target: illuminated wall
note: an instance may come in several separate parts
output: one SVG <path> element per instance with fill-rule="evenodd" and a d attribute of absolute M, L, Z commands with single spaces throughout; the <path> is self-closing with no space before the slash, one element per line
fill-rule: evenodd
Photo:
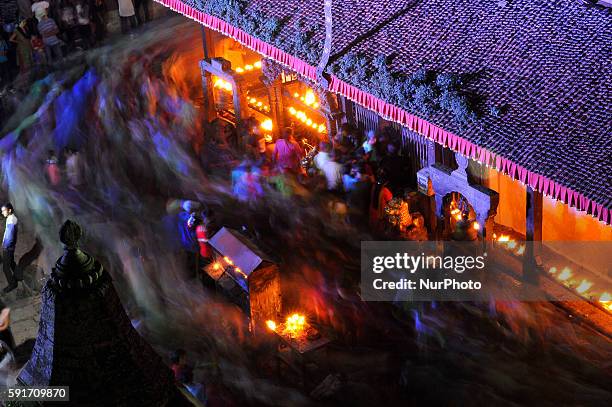
<path fill-rule="evenodd" d="M 526 233 L 525 227 L 526 221 L 526 188 L 519 181 L 510 179 L 508 176 L 501 174 L 497 171 L 490 168 L 486 170 L 484 185 L 493 190 L 498 192 L 500 197 L 498 209 L 495 218 L 495 222 L 502 225 L 507 226 L 522 234 Z"/>
<path fill-rule="evenodd" d="M 548 197 L 544 197 L 543 202 L 543 240 L 560 241 L 571 241 L 575 240 L 582 241 L 612 241 L 612 227 L 601 222 L 584 212 L 581 212 L 561 202 Z"/>

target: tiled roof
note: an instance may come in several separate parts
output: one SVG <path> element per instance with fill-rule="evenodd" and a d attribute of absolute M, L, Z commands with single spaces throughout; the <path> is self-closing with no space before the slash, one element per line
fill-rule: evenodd
<path fill-rule="evenodd" d="M 363 36 L 362 40 L 352 46 L 353 52 L 362 52 L 371 57 L 394 54 L 393 71 L 411 73 L 423 66 L 434 71 L 475 74 L 477 78 L 470 83 L 470 90 L 483 98 L 485 113 L 481 119 L 465 128 L 460 128 L 448 117 L 441 115 L 425 118 L 477 144 L 578 191 L 608 207 L 612 207 L 612 116 L 610 109 L 612 98 L 612 15 L 609 10 L 587 7 L 577 0 L 547 1 L 518 1 L 425 0 L 421 1 L 393 1 L 405 5 L 405 12 L 371 35 L 350 31 L 353 37 Z M 504 107 L 505 112 L 498 118 L 486 113 L 486 106 Z M 359 3 L 378 3 L 373 0 Z"/>
<path fill-rule="evenodd" d="M 612 14 L 610 9 L 588 6 L 579 0 L 484 1 L 458 0 L 332 0 L 334 30 L 331 63 L 349 52 L 362 54 L 371 59 L 381 55 L 392 57 L 392 71 L 409 75 L 422 68 L 440 72 L 473 75 L 465 90 L 479 98 L 480 119 L 466 126 L 460 126 L 448 115 L 442 112 L 425 114 L 415 111 L 413 113 L 486 149 L 576 191 L 612 210 L 612 116 L 610 112 L 612 89 Z M 296 34 L 295 21 L 303 19 L 309 27 L 318 27 L 311 41 L 322 44 L 324 36 L 323 0 L 243 0 L 248 13 L 261 12 L 265 17 L 272 16 L 284 21 L 273 44 L 288 52 L 286 45 Z M 183 1 L 203 11 L 202 0 Z M 502 113 L 497 118 L 490 113 L 490 107 L 501 108 Z M 352 77 L 339 77 L 346 82 L 358 86 Z M 312 66 L 319 62 L 305 57 Z"/>

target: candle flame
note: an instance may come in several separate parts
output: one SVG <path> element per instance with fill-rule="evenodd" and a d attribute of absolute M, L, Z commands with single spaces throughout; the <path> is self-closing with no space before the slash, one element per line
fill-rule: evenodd
<path fill-rule="evenodd" d="M 577 292 L 581 294 L 587 291 L 593 284 L 594 283 L 587 281 L 589 280 L 582 280 L 582 281 L 578 287 L 576 289 Z"/>
<path fill-rule="evenodd" d="M 272 131 L 273 127 L 273 123 L 271 119 L 265 119 L 261 124 L 261 128 L 267 131 Z"/>
<path fill-rule="evenodd" d="M 561 272 L 559 276 L 558 277 L 559 280 L 564 281 L 568 280 L 572 275 L 573 274 L 571 270 L 567 267 L 565 267 Z"/>
<path fill-rule="evenodd" d="M 284 329 L 284 333 L 285 333 L 293 337 L 297 336 L 304 330 L 306 323 L 305 316 L 295 313 L 288 317 L 285 323 Z"/>
<path fill-rule="evenodd" d="M 214 87 L 217 88 L 225 90 L 229 92 L 231 92 L 233 88 L 232 87 L 231 83 L 228 82 L 220 78 L 217 78 L 214 83 Z"/>
<path fill-rule="evenodd" d="M 305 104 L 309 106 L 314 104 L 316 102 L 316 98 L 312 90 L 308 90 L 305 95 L 304 98 L 304 100 Z"/>

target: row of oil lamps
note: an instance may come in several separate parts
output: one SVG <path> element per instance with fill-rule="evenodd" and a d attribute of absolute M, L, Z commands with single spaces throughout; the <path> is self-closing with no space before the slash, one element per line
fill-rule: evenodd
<path fill-rule="evenodd" d="M 326 133 L 327 129 L 325 123 L 316 123 L 303 111 L 295 108 L 292 106 L 288 108 L 289 114 L 294 117 L 305 125 L 322 134 Z M 298 93 L 294 93 L 294 97 L 306 105 L 316 109 L 319 105 L 313 91 L 309 89 L 302 97 Z M 248 100 L 249 106 L 261 112 L 266 113 L 270 112 L 270 106 L 251 96 Z M 231 83 L 220 78 L 214 77 L 214 87 L 231 93 L 233 89 Z M 269 119 L 260 124 L 262 129 L 269 132 L 272 131 L 273 127 L 272 121 Z M 236 73 L 237 71 L 242 68 L 237 68 Z"/>
<path fill-rule="evenodd" d="M 556 267 L 552 267 L 547 271 L 562 284 L 571 289 L 585 298 L 591 300 L 598 301 L 602 307 L 608 311 L 612 312 L 612 295 L 607 292 L 600 292 L 598 299 L 596 292 L 592 290 L 594 283 L 586 279 L 582 279 L 575 275 L 571 268 L 565 267 L 560 270 Z M 519 244 L 509 236 L 503 234 L 499 236 L 493 235 L 494 240 L 502 244 L 508 250 L 519 256 L 523 255 L 525 250 L 525 244 Z"/>
<path fill-rule="evenodd" d="M 232 267 L 234 272 L 238 274 L 244 278 L 245 279 L 249 278 L 248 277 L 240 268 L 236 266 L 232 260 L 229 257 L 225 256 L 223 258 L 223 262 L 219 261 L 215 261 L 212 266 L 214 270 L 219 270 L 224 269 L 228 266 Z"/>

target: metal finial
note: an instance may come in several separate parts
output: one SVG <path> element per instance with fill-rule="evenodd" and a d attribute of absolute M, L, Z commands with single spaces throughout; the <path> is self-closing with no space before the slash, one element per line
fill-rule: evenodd
<path fill-rule="evenodd" d="M 60 241 L 65 245 L 67 249 L 76 249 L 78 246 L 78 242 L 82 235 L 82 230 L 80 226 L 75 222 L 71 220 L 66 220 L 62 226 L 60 230 Z"/>

